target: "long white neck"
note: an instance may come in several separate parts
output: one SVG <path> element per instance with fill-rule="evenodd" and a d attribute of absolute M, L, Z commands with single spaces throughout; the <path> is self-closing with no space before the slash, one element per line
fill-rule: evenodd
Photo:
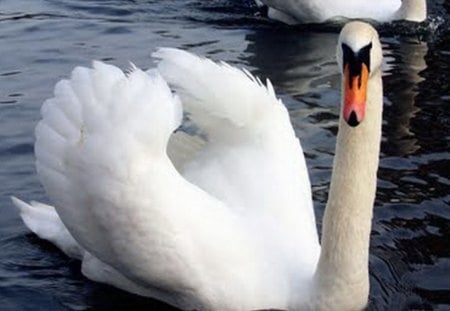
<path fill-rule="evenodd" d="M 417 22 L 421 22 L 425 20 L 427 16 L 427 11 L 426 0 L 403 0 L 400 9 L 396 13 L 394 19 L 403 20 L 407 20 Z"/>
<path fill-rule="evenodd" d="M 322 226 L 322 247 L 319 261 L 314 280 L 313 309 L 351 310 L 365 307 L 367 300 L 369 285 L 368 263 L 372 213 L 376 190 L 377 172 L 381 136 L 382 114 L 382 90 L 381 71 L 374 72 L 368 82 L 366 110 L 366 117 L 360 125 L 354 128 L 347 125 L 341 115 L 329 195 Z"/>

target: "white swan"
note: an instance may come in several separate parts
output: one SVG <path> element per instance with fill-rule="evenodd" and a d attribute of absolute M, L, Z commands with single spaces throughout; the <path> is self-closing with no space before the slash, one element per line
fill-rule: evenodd
<path fill-rule="evenodd" d="M 341 31 L 336 58 L 343 71 L 343 100 L 330 193 L 323 222 L 322 249 L 319 244 L 311 197 L 310 183 L 301 147 L 294 133 L 287 110 L 275 96 L 272 86 L 267 81 L 267 87 L 248 73 L 223 63 L 217 64 L 177 49 L 161 49 L 154 55 L 160 59 L 158 70 L 178 93 L 186 111 L 206 139 L 195 138 L 180 131 L 173 133 L 182 119 L 181 103 L 156 71 L 143 72 L 135 68 L 127 75 L 115 67 L 95 61 L 93 69 L 75 68 L 70 79 L 56 84 L 54 97 L 42 106 L 42 119 L 37 126 L 35 151 L 38 174 L 57 209 L 37 203 L 28 203 L 12 198 L 27 226 L 38 235 L 53 242 L 69 255 L 82 260 L 82 271 L 90 279 L 110 284 L 131 292 L 156 298 L 185 310 L 250 310 L 273 309 L 304 310 L 356 310 L 366 306 L 369 291 L 368 268 L 369 244 L 381 131 L 382 97 L 381 66 L 382 54 L 377 33 L 370 25 L 352 21 Z M 171 159 L 166 153 L 167 143 Z"/>
<path fill-rule="evenodd" d="M 381 22 L 389 22 L 395 20 L 407 20 L 417 22 L 421 22 L 425 20 L 427 15 L 426 0 L 379 0 L 375 1 L 359 0 L 255 0 L 258 6 L 265 4 L 268 8 L 268 16 L 273 19 L 281 21 L 288 24 L 309 23 L 319 23 L 340 18 L 345 18 L 354 19 L 358 18 L 371 19 Z"/>

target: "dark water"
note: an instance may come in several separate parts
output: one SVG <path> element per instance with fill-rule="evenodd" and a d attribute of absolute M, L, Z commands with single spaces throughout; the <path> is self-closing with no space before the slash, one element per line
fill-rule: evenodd
<path fill-rule="evenodd" d="M 33 145 L 33 129 L 39 117 L 40 104 L 51 94 L 54 83 L 69 74 L 75 65 L 88 65 L 91 59 L 100 59 L 127 69 L 130 61 L 141 67 L 151 67 L 150 53 L 160 46 L 179 47 L 245 67 L 264 78 L 269 77 L 290 111 L 293 122 L 305 150 L 313 184 L 317 216 L 320 221 L 326 197 L 337 126 L 340 81 L 334 58 L 335 45 L 339 28 L 334 26 L 306 27 L 286 27 L 259 17 L 250 1 L 188 0 L 143 1 L 95 0 L 0 0 L 0 310 L 173 310 L 164 304 L 134 296 L 109 287 L 91 282 L 81 275 L 79 263 L 67 258 L 54 247 L 30 234 L 21 222 L 9 199 L 14 194 L 24 199 L 47 200 L 34 170 Z M 449 3 L 435 0 L 431 5 L 431 22 L 419 27 L 403 23 L 379 27 L 385 49 L 385 96 L 384 131 L 378 189 L 373 225 L 370 263 L 371 283 L 370 310 L 450 310 L 450 147 L 450 58 Z"/>

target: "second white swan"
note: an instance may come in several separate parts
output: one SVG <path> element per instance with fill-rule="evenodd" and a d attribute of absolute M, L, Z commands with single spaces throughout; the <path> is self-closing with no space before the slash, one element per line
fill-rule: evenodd
<path fill-rule="evenodd" d="M 320 23 L 341 18 L 354 19 L 371 19 L 380 22 L 389 22 L 395 20 L 405 20 L 417 22 L 421 22 L 425 20 L 427 16 L 427 11 L 426 0 L 379 0 L 375 1 L 359 0 L 255 0 L 259 7 L 265 5 L 268 7 L 268 16 L 273 19 L 289 24 L 310 23 Z"/>

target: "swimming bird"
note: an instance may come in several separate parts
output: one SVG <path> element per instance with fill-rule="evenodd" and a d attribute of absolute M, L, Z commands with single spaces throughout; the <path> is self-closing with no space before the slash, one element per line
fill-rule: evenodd
<path fill-rule="evenodd" d="M 380 0 L 376 1 L 354 0 L 256 0 L 257 6 L 266 5 L 268 8 L 268 16 L 273 19 L 292 25 L 302 23 L 321 23 L 342 18 L 351 19 L 371 19 L 380 22 L 389 22 L 395 20 L 405 20 L 417 22 L 421 22 L 425 20 L 427 15 L 426 0 Z"/>
<path fill-rule="evenodd" d="M 383 95 L 381 74 L 382 52 L 377 32 L 369 24 L 353 22 L 346 25 L 341 32 L 337 48 L 337 61 L 342 73 L 342 105 L 329 196 L 323 219 L 321 244 L 317 232 L 309 179 L 303 151 L 292 127 L 287 109 L 277 97 L 269 80 L 265 85 L 247 71 L 199 57 L 179 49 L 163 48 L 153 54 L 159 61 L 157 68 L 146 72 L 134 67 L 127 74 L 111 65 L 95 61 L 92 69 L 77 67 L 69 79 L 60 81 L 55 87 L 54 97 L 44 103 L 41 110 L 42 118 L 36 128 L 35 152 L 37 172 L 55 207 L 35 202 L 28 203 L 12 198 L 26 225 L 39 236 L 54 243 L 69 256 L 82 260 L 82 272 L 88 279 L 109 284 L 133 293 L 158 299 L 184 310 L 354 310 L 361 309 L 367 304 L 369 289 L 368 260 L 372 213 L 375 195 L 381 132 Z M 183 119 L 183 109 L 200 134 L 192 135 L 178 129 Z"/>

